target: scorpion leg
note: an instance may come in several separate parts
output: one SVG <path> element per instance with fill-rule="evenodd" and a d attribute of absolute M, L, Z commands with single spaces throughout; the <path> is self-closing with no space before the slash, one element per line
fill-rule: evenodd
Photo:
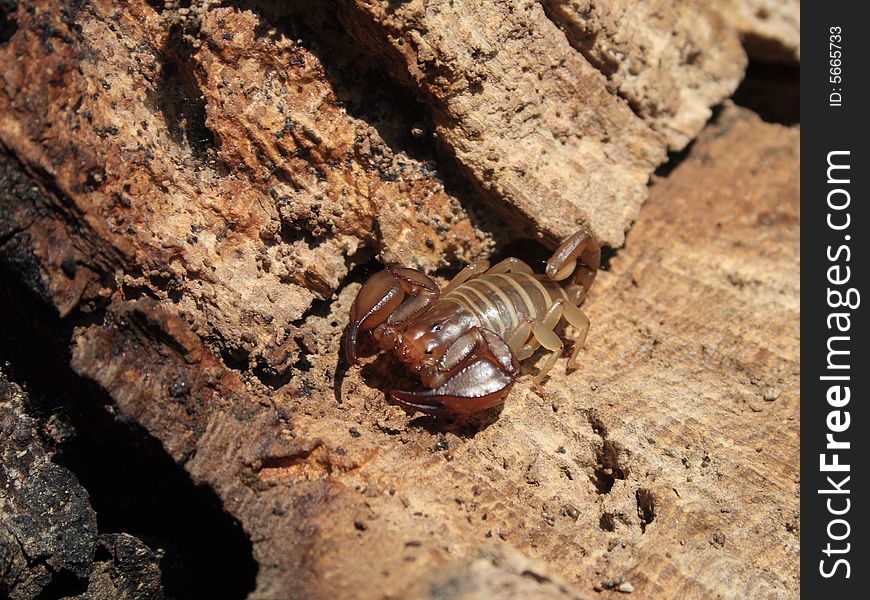
<path fill-rule="evenodd" d="M 521 359 L 518 354 L 522 349 L 524 345 L 527 341 L 532 331 L 532 319 L 527 319 L 517 325 L 515 329 L 508 338 L 506 342 L 513 352 Z"/>
<path fill-rule="evenodd" d="M 583 288 L 577 294 L 578 303 L 584 299 L 595 278 L 601 259 L 601 253 L 598 241 L 588 228 L 584 227 L 568 238 L 557 248 L 552 257 L 548 260 L 545 273 L 547 278 L 554 281 L 564 280 L 577 270 L 573 283 Z M 580 268 L 576 269 L 578 260 L 580 261 Z"/>
<path fill-rule="evenodd" d="M 528 320 L 524 323 L 512 334 L 511 339 L 516 342 L 517 346 L 516 354 L 519 360 L 524 360 L 532 356 L 541 344 L 534 334 L 534 328 L 536 324 L 541 324 L 548 329 L 553 329 L 558 323 L 562 315 L 563 309 L 565 304 L 564 300 L 558 299 L 552 304 L 543 317 L 535 320 Z"/>
<path fill-rule="evenodd" d="M 431 374 L 430 382 L 435 389 L 413 392 L 394 390 L 389 393 L 394 401 L 405 407 L 436 415 L 463 415 L 480 411 L 501 403 L 511 387 L 519 371 L 519 366 L 516 358 L 504 340 L 494 333 L 484 329 L 474 327 L 454 342 L 441 358 L 437 371 Z"/>
<path fill-rule="evenodd" d="M 345 351 L 347 360 L 351 364 L 358 362 L 358 342 L 359 334 L 372 330 L 385 323 L 390 326 L 399 326 L 422 313 L 438 299 L 440 293 L 437 284 L 426 275 L 418 271 L 402 267 L 386 269 L 372 276 L 361 288 L 350 310 L 350 320 L 345 336 Z"/>
<path fill-rule="evenodd" d="M 577 359 L 580 349 L 583 347 L 590 325 L 589 319 L 583 311 L 578 307 L 572 304 L 566 303 L 563 316 L 567 322 L 578 330 L 578 334 L 574 342 L 574 347 L 568 362 L 568 369 L 573 370 L 579 367 L 579 363 Z"/>
<path fill-rule="evenodd" d="M 564 347 L 562 340 L 555 334 L 554 329 L 556 325 L 564 314 L 564 310 L 567 304 L 564 300 L 558 299 L 550 308 L 541 322 L 534 324 L 532 333 L 536 341 L 551 353 L 547 360 L 533 380 L 533 385 L 539 385 L 548 374 L 553 367 L 556 361 L 562 354 Z"/>
<path fill-rule="evenodd" d="M 455 288 L 474 276 L 484 273 L 489 269 L 489 261 L 483 260 L 468 265 L 461 270 L 445 287 L 441 292 L 445 295 Z"/>

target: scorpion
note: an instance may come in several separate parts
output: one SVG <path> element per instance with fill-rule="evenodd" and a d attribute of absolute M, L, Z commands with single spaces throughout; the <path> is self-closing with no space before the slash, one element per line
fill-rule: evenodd
<path fill-rule="evenodd" d="M 580 308 L 595 278 L 601 259 L 600 243 L 586 226 L 560 244 L 548 261 L 543 275 L 535 274 L 528 264 L 516 258 L 507 258 L 491 267 L 486 260 L 466 265 L 441 291 L 435 281 L 420 271 L 400 266 L 386 268 L 370 277 L 359 291 L 350 309 L 350 321 L 345 334 L 345 355 L 350 365 L 359 363 L 361 335 L 368 333 L 381 351 L 393 352 L 420 380 L 426 389 L 422 391 L 391 390 L 389 394 L 393 401 L 406 408 L 438 416 L 463 416 L 502 404 L 519 373 L 519 361 L 527 359 L 541 346 L 551 353 L 533 380 L 535 387 L 542 382 L 563 352 L 564 344 L 553 330 L 563 319 L 578 331 L 567 368 L 575 369 L 578 365 L 577 357 L 589 330 L 590 321 Z M 573 274 L 575 278 L 565 286 L 561 283 Z"/>

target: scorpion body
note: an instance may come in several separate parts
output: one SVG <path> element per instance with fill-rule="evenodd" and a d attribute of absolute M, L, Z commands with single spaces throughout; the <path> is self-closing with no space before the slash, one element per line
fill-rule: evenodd
<path fill-rule="evenodd" d="M 459 285 L 445 294 L 439 302 L 453 303 L 459 306 L 456 310 L 465 311 L 472 317 L 476 326 L 486 328 L 507 340 L 522 324 L 543 318 L 550 307 L 559 300 L 568 301 L 567 295 L 562 287 L 525 272 L 506 272 L 497 274 L 487 273 Z M 526 357 L 517 355 L 520 360 Z"/>
<path fill-rule="evenodd" d="M 391 391 L 392 398 L 401 405 L 432 414 L 465 414 L 485 409 L 502 402 L 519 372 L 518 361 L 528 359 L 541 345 L 552 353 L 534 379 L 535 384 L 540 383 L 562 353 L 563 343 L 553 330 L 563 318 L 579 331 L 569 365 L 573 369 L 589 328 L 589 320 L 579 308 L 595 277 L 600 261 L 599 244 L 587 229 L 583 229 L 564 241 L 549 260 L 544 275 L 538 275 L 525 263 L 515 258 L 508 258 L 492 267 L 484 260 L 464 268 L 442 291 L 435 282 L 421 272 L 401 267 L 389 268 L 373 276 L 361 289 L 351 310 L 351 320 L 345 339 L 345 350 L 349 363 L 357 363 L 358 334 L 368 331 L 381 349 L 394 352 L 402 362 L 417 373 L 427 390 L 419 392 Z M 559 283 L 573 274 L 573 281 L 564 287 Z"/>

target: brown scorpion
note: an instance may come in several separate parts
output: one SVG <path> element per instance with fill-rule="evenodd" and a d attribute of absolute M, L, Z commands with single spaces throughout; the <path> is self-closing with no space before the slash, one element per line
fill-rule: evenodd
<path fill-rule="evenodd" d="M 537 386 L 548 373 L 563 350 L 563 343 L 553 330 L 562 318 L 579 331 L 568 366 L 575 369 L 578 355 L 589 328 L 589 319 L 579 308 L 595 278 L 601 259 L 600 244 L 588 228 L 583 228 L 562 243 L 547 262 L 544 275 L 536 275 L 528 264 L 515 258 L 508 258 L 491 267 L 485 260 L 467 266 L 441 290 L 431 278 L 416 269 L 391 267 L 372 275 L 360 290 L 351 308 L 345 339 L 346 358 L 351 365 L 358 363 L 360 335 L 369 332 L 381 351 L 391 351 L 419 377 L 426 390 L 417 392 L 393 390 L 389 393 L 393 400 L 404 407 L 435 415 L 466 415 L 498 405 L 503 401 L 519 373 L 519 362 L 528 358 L 541 346 L 552 352 L 533 381 Z M 560 283 L 576 271 L 573 281 L 564 287 Z"/>

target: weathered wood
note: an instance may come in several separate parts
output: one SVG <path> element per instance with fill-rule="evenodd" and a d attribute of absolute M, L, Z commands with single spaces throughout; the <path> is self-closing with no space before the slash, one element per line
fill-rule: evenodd
<path fill-rule="evenodd" d="M 385 402 L 381 391 L 395 375 L 374 367 L 351 370 L 333 393 L 341 328 L 330 325 L 344 315 L 358 286 L 346 288 L 327 316 L 307 322 L 319 340 L 304 379 L 272 396 L 268 407 L 250 403 L 259 393 L 245 388 L 236 374 L 226 373 L 177 319 L 161 316 L 154 301 L 115 309 L 108 328 L 92 327 L 77 340 L 74 366 L 108 389 L 124 412 L 146 425 L 179 460 L 194 456 L 185 466 L 193 476 L 214 486 L 254 537 L 260 563 L 276 569 L 261 571 L 261 585 L 293 571 L 295 583 L 312 594 L 398 595 L 437 563 L 467 554 L 492 539 L 539 557 L 585 590 L 625 576 L 642 594 L 660 597 L 789 597 L 797 583 L 798 264 L 797 131 L 763 124 L 745 112 L 729 108 L 672 176 L 654 186 L 651 202 L 586 308 L 595 322 L 582 369 L 568 376 L 556 370 L 539 397 L 523 379 L 493 422 L 446 428 L 427 418 L 412 418 Z M 147 332 L 154 327 L 170 336 L 181 353 L 143 371 L 140 358 L 159 352 Z M 165 387 L 181 381 L 191 396 L 180 404 Z"/>
<path fill-rule="evenodd" d="M 16 5 L 14 33 L 0 44 L 0 258 L 63 314 L 78 319 L 71 367 L 107 391 L 121 415 L 142 425 L 197 482 L 209 486 L 250 537 L 259 568 L 254 598 L 334 598 L 616 597 L 618 587 L 651 598 L 796 598 L 798 581 L 799 129 L 763 123 L 749 111 L 728 106 L 706 127 L 681 163 L 646 187 L 650 173 L 672 147 L 697 134 L 703 110 L 728 93 L 744 64 L 725 28 L 690 34 L 678 15 L 644 23 L 642 39 L 656 39 L 671 27 L 679 39 L 723 40 L 690 66 L 668 49 L 657 63 L 638 46 L 625 45 L 627 71 L 619 64 L 607 79 L 589 60 L 612 61 L 631 21 L 577 20 L 576 3 L 445 4 L 351 2 L 309 10 L 255 2 L 160 12 L 149 2 L 132 2 L 123 10 L 99 0 L 72 11 L 52 2 Z M 609 243 L 618 245 L 629 222 L 638 219 L 584 306 L 593 323 L 580 370 L 566 375 L 562 358 L 539 393 L 522 377 L 504 406 L 462 425 L 409 414 L 386 402 L 384 390 L 411 382 L 386 356 L 348 370 L 339 363 L 339 344 L 350 305 L 375 256 L 432 271 L 501 250 L 519 223 L 553 237 L 586 217 Z M 672 98 L 653 82 L 667 76 L 695 91 Z M 598 45 L 582 46 L 579 26 L 602 32 Z M 620 95 L 639 106 L 664 105 L 662 112 L 632 112 Z"/>
<path fill-rule="evenodd" d="M 588 353 L 586 375 L 592 393 L 579 402 L 600 420 L 626 481 L 616 481 L 601 503 L 602 514 L 613 514 L 620 543 L 629 539 L 626 550 L 617 545 L 600 563 L 613 575 L 624 573 L 644 596 L 694 598 L 797 597 L 799 578 L 799 222 L 799 130 L 761 123 L 753 114 L 729 107 L 700 137 L 686 160 L 667 178 L 653 185 L 651 198 L 613 267 L 587 309 L 596 323 Z M 654 499 L 655 519 L 646 528 L 621 524 L 651 512 L 643 499 Z"/>
<path fill-rule="evenodd" d="M 380 52 L 393 75 L 421 92 L 432 107 L 437 136 L 490 195 L 499 198 L 553 239 L 568 236 L 580 222 L 588 222 L 605 244 L 618 245 L 645 198 L 647 177 L 665 158 L 663 140 L 606 88 L 606 78 L 574 49 L 537 2 L 433 3 L 345 2 L 339 15 L 362 44 Z"/>
<path fill-rule="evenodd" d="M 88 501 L 88 495 L 69 470 L 52 462 L 53 453 L 41 439 L 36 419 L 26 412 L 27 397 L 20 387 L 8 380 L 4 372 L 0 370 L 0 498 L 0 593 L 15 599 L 36 597 L 51 580 L 53 572 L 65 570 L 79 577 L 88 577 L 93 567 L 93 554 L 97 536 L 96 516 Z"/>
<path fill-rule="evenodd" d="M 800 61 L 800 0 L 726 0 L 718 2 L 710 3 L 711 8 L 718 11 L 739 33 L 748 53 L 753 60 L 770 63 L 798 65 Z"/>
<path fill-rule="evenodd" d="M 446 193 L 431 165 L 386 144 L 371 124 L 347 114 L 317 56 L 285 35 L 277 40 L 256 33 L 262 22 L 255 14 L 227 8 L 206 12 L 201 20 L 202 34 L 212 41 L 195 50 L 176 24 L 160 15 L 146 2 L 132 3 L 120 12 L 109 2 L 89 3 L 74 14 L 47 1 L 31 15 L 22 4 L 17 12 L 18 33 L 0 49 L 4 85 L 0 100 L 0 143 L 22 161 L 22 168 L 54 186 L 66 219 L 38 219 L 33 253 L 39 257 L 47 293 L 65 314 L 82 301 L 97 301 L 118 284 L 134 295 L 144 292 L 171 302 L 223 352 L 237 361 L 282 374 L 299 355 L 291 323 L 300 318 L 316 298 L 328 298 L 353 266 L 380 252 L 382 260 L 417 265 L 431 271 L 451 260 L 468 261 L 491 246 L 491 237 L 473 224 L 458 199 Z M 67 225 L 90 230 L 76 242 L 62 243 Z M 33 221 L 32 212 L 20 215 L 20 223 Z M 29 210 L 14 202 L 9 212 Z M 46 76 L 33 77 L 35 63 Z"/>
<path fill-rule="evenodd" d="M 546 0 L 542 3 L 547 13 L 565 32 L 571 45 L 604 74 L 636 114 L 664 136 L 670 150 L 680 150 L 695 137 L 711 116 L 711 108 L 733 92 L 743 75 L 745 60 L 738 38 L 707 3 L 679 0 L 624 1 Z"/>

